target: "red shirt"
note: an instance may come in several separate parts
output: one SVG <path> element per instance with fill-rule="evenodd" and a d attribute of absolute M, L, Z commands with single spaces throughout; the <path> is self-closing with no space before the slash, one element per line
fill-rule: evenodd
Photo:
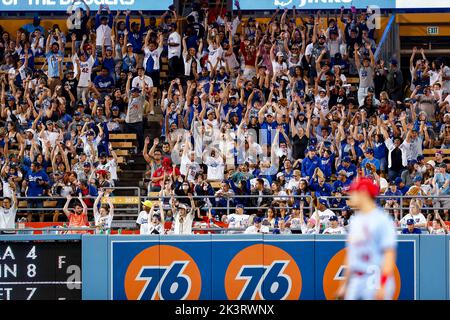
<path fill-rule="evenodd" d="M 173 167 L 171 167 L 165 170 L 164 167 L 160 167 L 153 173 L 152 177 L 155 178 L 162 177 L 164 174 L 165 171 L 166 175 L 167 176 L 171 175 L 173 171 Z M 161 184 L 162 180 L 158 180 L 160 181 L 153 182 L 153 186 L 157 186 L 161 187 Z M 176 166 L 175 168 L 175 175 L 177 176 L 181 174 L 179 169 Z"/>
<path fill-rule="evenodd" d="M 241 41 L 240 46 L 240 50 L 244 57 L 245 65 L 255 67 L 256 57 L 256 51 L 254 51 L 252 55 L 247 52 L 246 49 L 245 45 L 243 41 Z"/>

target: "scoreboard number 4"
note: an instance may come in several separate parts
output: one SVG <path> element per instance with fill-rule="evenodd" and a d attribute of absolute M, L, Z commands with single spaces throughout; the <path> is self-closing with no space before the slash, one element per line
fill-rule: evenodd
<path fill-rule="evenodd" d="M 37 258 L 36 252 L 36 248 L 37 247 L 33 246 L 27 255 L 26 258 L 32 259 L 33 260 Z"/>

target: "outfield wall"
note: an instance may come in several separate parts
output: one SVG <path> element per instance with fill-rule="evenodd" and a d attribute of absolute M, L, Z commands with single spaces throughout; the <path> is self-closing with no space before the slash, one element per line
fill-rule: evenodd
<path fill-rule="evenodd" d="M 47 236 L 43 235 L 25 236 L 0 236 L 0 270 L 5 270 L 5 264 L 10 263 L 5 253 L 8 246 L 14 251 L 19 270 L 16 278 L 11 277 L 0 282 L 0 299 L 5 298 L 5 289 L 15 287 L 9 291 L 11 299 L 23 299 L 27 298 L 22 281 L 29 288 L 34 282 L 38 283 L 32 299 L 40 298 L 53 299 L 76 299 L 79 295 L 83 300 L 132 299 L 204 299 L 265 299 L 269 300 L 290 299 L 330 299 L 339 285 L 344 269 L 342 264 L 346 239 L 342 236 L 272 235 L 212 235 L 178 236 L 76 235 L 70 236 L 71 242 L 62 242 L 67 236 Z M 420 299 L 449 299 L 449 248 L 450 236 L 412 235 L 399 237 L 396 276 L 397 287 L 396 298 L 405 300 Z M 76 263 L 80 264 L 82 285 L 77 287 L 76 274 Z M 30 264 L 35 264 L 36 274 L 30 273 Z M 44 288 L 51 281 L 55 281 L 51 289 Z M 45 275 L 47 269 L 56 271 Z M 60 278 L 52 280 L 52 275 Z"/>

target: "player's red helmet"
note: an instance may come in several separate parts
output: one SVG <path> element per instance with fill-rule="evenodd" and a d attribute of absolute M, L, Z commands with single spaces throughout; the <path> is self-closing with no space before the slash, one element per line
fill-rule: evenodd
<path fill-rule="evenodd" d="M 374 198 L 379 195 L 380 191 L 379 186 L 375 184 L 372 180 L 368 178 L 363 177 L 361 178 L 356 178 L 352 183 L 350 186 L 349 193 L 356 191 L 361 191 L 366 192 L 373 198 Z"/>

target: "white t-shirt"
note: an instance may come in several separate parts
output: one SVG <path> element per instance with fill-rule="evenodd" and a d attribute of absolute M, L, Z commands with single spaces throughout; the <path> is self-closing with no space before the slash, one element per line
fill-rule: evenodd
<path fill-rule="evenodd" d="M 315 96 L 315 101 L 316 105 L 320 105 L 320 108 L 323 115 L 326 116 L 329 112 L 329 105 L 328 107 L 329 102 L 329 98 L 328 96 L 324 96 L 323 99 L 319 94 Z"/>
<path fill-rule="evenodd" d="M 272 63 L 273 73 L 276 74 L 281 71 L 287 70 L 287 66 L 285 62 L 282 62 L 281 64 L 274 60 Z"/>
<path fill-rule="evenodd" d="M 418 215 L 413 215 L 410 213 L 406 215 L 400 220 L 400 223 L 402 228 L 406 228 L 407 226 L 407 220 L 409 219 L 413 219 L 415 223 L 416 224 L 420 224 L 427 223 L 427 221 L 425 217 L 422 213 L 416 214 Z"/>
<path fill-rule="evenodd" d="M 201 65 L 199 61 L 199 59 L 202 57 L 198 54 L 197 53 L 197 57 L 189 57 L 191 58 L 187 59 L 187 53 L 183 53 L 184 71 L 185 76 L 189 76 L 191 72 L 191 70 L 192 62 L 195 61 L 197 62 L 197 73 L 200 74 L 201 72 Z"/>
<path fill-rule="evenodd" d="M 335 216 L 335 213 L 329 209 L 328 208 L 323 211 L 317 210 L 317 212 L 320 218 L 320 221 L 326 223 L 328 227 L 329 225 L 329 219 L 331 216 Z"/>
<path fill-rule="evenodd" d="M 170 34 L 168 38 L 168 43 L 176 43 L 180 45 L 176 46 L 169 46 L 168 49 L 168 59 L 169 59 L 176 56 L 179 57 L 181 56 L 181 36 L 175 31 Z"/>
<path fill-rule="evenodd" d="M 249 216 L 244 214 L 238 214 L 234 213 L 229 215 L 228 216 L 228 228 L 243 228 L 247 226 L 248 222 Z"/>
<path fill-rule="evenodd" d="M 143 64 L 144 68 L 146 68 L 148 59 L 151 58 L 154 60 L 153 66 L 153 70 L 158 70 L 160 69 L 159 62 L 160 56 L 163 50 L 163 48 L 161 47 L 159 47 L 152 51 L 147 47 L 145 47 L 144 50 L 144 57 Z"/>
<path fill-rule="evenodd" d="M 147 234 L 164 234 L 165 232 L 164 225 L 161 223 L 154 225 L 153 223 L 149 223 L 147 226 Z"/>
<path fill-rule="evenodd" d="M 345 229 L 343 227 L 339 226 L 335 228 L 330 227 L 326 228 L 323 232 L 323 234 L 345 234 L 347 233 Z"/>
<path fill-rule="evenodd" d="M 111 173 L 111 179 L 118 179 L 117 172 L 117 164 L 115 160 L 113 159 L 104 164 L 104 165 L 102 164 L 98 165 L 97 168 L 99 170 L 105 170 Z"/>
<path fill-rule="evenodd" d="M 450 80 L 443 80 L 442 83 L 442 90 L 445 91 L 450 92 Z M 443 71 L 443 77 L 450 77 L 450 67 L 446 66 L 444 66 Z"/>
<path fill-rule="evenodd" d="M 80 75 L 78 85 L 78 87 L 88 87 L 91 80 L 92 70 L 92 65 L 93 67 L 95 61 L 93 57 L 91 56 L 84 62 L 83 63 L 80 59 Z"/>
<path fill-rule="evenodd" d="M 59 136 L 59 134 L 58 132 L 54 132 L 46 130 L 44 132 L 45 139 L 49 140 L 52 147 L 54 148 L 56 144 L 56 141 Z M 41 138 L 40 140 L 43 142 L 43 141 Z"/>
<path fill-rule="evenodd" d="M 209 52 L 208 57 L 208 61 L 210 61 L 213 67 L 214 67 L 217 62 L 218 57 L 222 57 L 223 51 L 222 47 L 220 46 L 215 49 L 214 49 L 212 45 L 209 45 L 208 50 Z M 212 69 L 211 68 L 211 65 L 207 64 L 208 70 Z M 222 65 L 222 61 L 218 66 L 217 68 L 221 67 Z"/>
<path fill-rule="evenodd" d="M 141 78 L 138 76 L 135 77 L 132 82 L 132 86 L 133 88 L 135 87 L 140 88 L 143 80 L 148 87 L 153 87 L 153 82 L 152 78 L 146 75 L 145 74 L 143 78 Z"/>
<path fill-rule="evenodd" d="M 101 228 L 96 230 L 96 233 L 98 233 L 102 230 L 109 230 L 111 227 L 112 222 L 113 218 L 110 214 L 107 215 L 102 217 L 99 213 L 97 214 L 94 213 L 95 225 L 97 226 L 101 226 Z"/>
<path fill-rule="evenodd" d="M 207 166 L 207 179 L 210 180 L 216 180 L 220 181 L 223 180 L 224 176 L 224 163 L 222 157 L 213 157 L 209 156 L 205 158 L 205 163 Z"/>
<path fill-rule="evenodd" d="M 295 179 L 296 178 L 291 178 L 293 179 L 290 179 L 286 187 L 287 190 L 292 190 L 293 192 L 299 188 L 299 185 L 301 180 L 300 178 L 297 182 Z"/>
<path fill-rule="evenodd" d="M 254 226 L 250 226 L 243 232 L 246 234 L 252 234 L 265 233 L 269 233 L 269 229 L 268 226 L 262 226 L 260 227 L 262 228 L 258 229 L 253 225 Z"/>
<path fill-rule="evenodd" d="M 195 176 L 201 169 L 200 165 L 196 162 L 195 161 L 191 161 L 188 156 L 184 155 L 183 155 L 181 159 L 180 172 L 181 174 L 186 176 L 187 180 L 190 182 L 194 182 L 195 180 Z"/>
<path fill-rule="evenodd" d="M 0 229 L 11 229 L 15 228 L 15 220 L 17 211 L 18 210 L 13 208 L 13 202 L 10 209 L 6 209 L 2 207 L 0 207 Z"/>
<path fill-rule="evenodd" d="M 194 219 L 194 215 L 193 212 L 187 212 L 185 216 L 184 217 L 180 217 L 179 211 L 175 211 L 174 216 L 173 214 L 174 220 L 174 234 L 180 235 L 191 234 L 192 234 L 192 224 Z"/>
<path fill-rule="evenodd" d="M 91 157 L 92 155 L 91 148 L 89 144 L 88 143 L 87 138 L 86 136 L 82 136 L 81 139 L 84 145 L 83 151 L 85 152 L 88 157 Z M 102 137 L 98 136 L 92 141 L 93 144 L 94 152 L 97 152 L 97 147 L 101 140 L 101 138 Z"/>

